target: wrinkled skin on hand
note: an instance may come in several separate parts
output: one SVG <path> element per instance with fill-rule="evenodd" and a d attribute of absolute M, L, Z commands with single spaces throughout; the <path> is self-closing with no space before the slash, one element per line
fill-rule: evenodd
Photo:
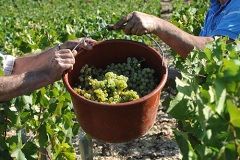
<path fill-rule="evenodd" d="M 59 51 L 56 51 L 52 54 L 50 54 L 50 57 L 46 58 L 45 71 L 48 71 L 46 72 L 50 77 L 50 78 L 53 82 L 59 80 L 64 72 L 64 71 L 68 71 L 73 69 L 73 65 L 75 64 L 75 57 L 80 50 L 82 49 L 91 50 L 93 46 L 96 42 L 95 40 L 89 39 L 80 38 L 76 40 L 69 40 L 62 44 Z M 78 45 L 78 47 L 75 49 L 77 50 L 73 50 L 76 45 Z M 78 44 L 79 42 L 83 42 L 79 44 L 79 46 Z"/>
<path fill-rule="evenodd" d="M 128 35 L 132 34 L 140 36 L 144 34 L 157 32 L 155 31 L 158 29 L 159 29 L 157 17 L 151 15 L 136 11 L 135 11 L 126 15 L 115 24 L 114 27 L 115 30 L 121 29 Z"/>
<path fill-rule="evenodd" d="M 96 41 L 90 39 L 86 39 L 86 41 L 80 43 L 78 47 L 74 51 L 73 49 L 80 41 L 81 39 L 74 40 L 68 41 L 62 44 L 59 51 L 55 46 L 47 50 L 35 55 L 28 55 L 16 58 L 12 74 L 8 76 L 0 76 L 0 92 L 0 102 L 3 101 L 9 100 L 15 97 L 28 93 L 45 86 L 53 83 L 61 78 L 63 73 L 67 71 L 72 68 L 75 62 L 75 57 L 80 49 L 92 49 L 92 46 Z"/>
<path fill-rule="evenodd" d="M 48 75 L 52 82 L 59 80 L 64 72 L 64 71 L 72 69 L 75 62 L 75 58 L 74 57 L 77 53 L 77 51 L 75 49 L 72 53 L 70 49 L 62 49 L 58 51 L 55 51 L 51 56 L 46 62 L 45 66 L 43 70 L 45 70 L 46 74 Z"/>
<path fill-rule="evenodd" d="M 72 50 L 76 47 L 74 46 L 77 46 L 76 50 L 78 51 L 82 49 L 89 50 L 91 50 L 93 45 L 97 42 L 96 41 L 92 39 L 86 38 L 88 39 L 83 38 L 79 38 L 75 40 L 70 40 L 63 43 L 60 48 L 63 49 L 68 49 Z M 80 43 L 79 45 L 77 44 Z"/>

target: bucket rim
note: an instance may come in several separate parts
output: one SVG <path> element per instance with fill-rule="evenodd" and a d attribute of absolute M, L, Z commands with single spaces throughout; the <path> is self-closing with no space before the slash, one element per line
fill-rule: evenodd
<path fill-rule="evenodd" d="M 150 98 L 158 92 L 162 92 L 161 91 L 165 84 L 167 80 L 168 72 L 166 61 L 164 61 L 163 64 L 162 69 L 166 70 L 165 71 L 159 83 L 156 87 L 156 88 L 146 95 L 136 100 L 131 101 L 122 103 L 112 104 L 94 101 L 88 99 L 83 96 L 82 96 L 75 92 L 71 85 L 69 84 L 68 77 L 68 73 L 66 72 L 63 74 L 62 79 L 65 87 L 70 94 L 70 95 L 85 101 L 93 105 L 97 105 L 99 107 L 109 107 L 113 108 L 118 107 L 129 106 L 133 104 L 136 104 L 144 102 L 145 100 Z M 141 42 L 131 40 L 121 39 L 113 39 L 109 40 L 102 40 L 97 42 L 96 45 L 100 45 L 101 43 L 116 42 L 123 42 L 132 43 L 140 45 L 143 45 L 149 49 L 150 49 L 157 53 L 161 58 L 163 61 L 163 58 L 161 54 L 155 49 Z"/>

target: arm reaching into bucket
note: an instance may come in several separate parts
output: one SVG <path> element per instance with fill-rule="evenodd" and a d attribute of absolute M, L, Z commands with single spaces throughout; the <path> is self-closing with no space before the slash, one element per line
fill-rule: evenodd
<path fill-rule="evenodd" d="M 184 58 L 186 58 L 188 54 L 195 47 L 199 48 L 200 49 L 204 49 L 205 46 L 207 42 L 215 40 L 211 37 L 205 37 L 195 36 L 183 31 L 169 22 L 155 16 L 136 11 L 131 13 L 130 13 L 125 16 L 121 19 L 114 25 L 114 29 L 119 30 L 117 29 L 121 29 L 128 35 L 132 34 L 140 36 L 144 34 L 154 34 L 156 35 L 174 50 L 178 53 Z"/>
<path fill-rule="evenodd" d="M 75 61 L 75 56 L 80 49 L 88 49 L 86 50 L 92 49 L 92 46 L 96 41 L 89 39 L 87 39 L 76 48 L 76 50 L 71 51 L 79 42 L 80 39 L 68 41 L 59 46 L 56 46 L 46 50 L 39 54 L 25 56 L 14 59 L 13 65 L 12 74 L 10 75 L 0 76 L 0 102 L 3 101 L 9 100 L 15 97 L 28 93 L 52 83 L 60 79 L 64 71 L 72 68 Z M 6 55 L 2 55 L 3 57 Z"/>

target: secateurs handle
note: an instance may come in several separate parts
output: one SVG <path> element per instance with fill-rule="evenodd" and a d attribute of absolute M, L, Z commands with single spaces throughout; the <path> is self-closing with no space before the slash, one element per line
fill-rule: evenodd
<path fill-rule="evenodd" d="M 114 30 L 114 25 L 112 24 L 110 24 L 106 26 L 106 28 L 109 32 L 110 31 Z M 120 29 L 125 29 L 123 28 L 127 25 L 125 24 L 121 26 Z"/>
<path fill-rule="evenodd" d="M 106 26 L 107 30 L 111 31 L 114 30 L 114 25 L 110 24 Z"/>

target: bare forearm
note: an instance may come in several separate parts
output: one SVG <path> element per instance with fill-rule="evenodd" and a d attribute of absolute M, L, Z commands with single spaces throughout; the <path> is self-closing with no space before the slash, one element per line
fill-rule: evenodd
<path fill-rule="evenodd" d="M 164 42 L 184 58 L 188 57 L 187 56 L 194 47 L 201 49 L 205 48 L 206 43 L 210 41 L 213 41 L 213 38 L 209 37 L 205 37 L 195 36 L 187 33 L 175 26 L 169 22 L 158 17 L 144 13 L 136 11 L 135 11 L 128 14 L 121 19 L 114 25 L 114 29 L 116 30 L 121 29 L 128 35 L 132 34 L 141 36 L 142 35 L 148 33 L 154 34 L 156 35 Z"/>
<path fill-rule="evenodd" d="M 29 55 L 18 58 L 15 61 L 14 69 L 13 70 L 13 74 L 20 74 L 26 72 L 30 70 L 34 70 L 45 67 L 50 60 L 51 62 L 51 57 L 52 59 L 55 51 L 56 51 L 56 47 L 51 47 L 53 48 L 49 48 L 42 52 L 38 54 L 34 55 Z M 87 39 L 85 39 L 85 41 L 79 45 L 77 44 L 82 40 L 81 38 L 78 40 L 74 40 L 66 41 L 65 43 L 61 44 L 61 49 L 69 49 L 71 50 L 77 45 L 79 46 L 75 49 L 77 50 L 84 49 L 88 49 L 86 50 L 92 49 L 92 45 L 96 42 L 95 40 Z"/>
<path fill-rule="evenodd" d="M 155 34 L 164 42 L 168 45 L 175 51 L 179 54 L 184 58 L 188 57 L 187 56 L 193 49 L 195 47 L 199 49 L 204 49 L 206 45 L 207 42 L 215 40 L 213 38 L 209 37 L 205 37 L 195 36 L 183 31 L 177 27 L 170 23 L 164 20 L 159 18 L 158 21 L 158 25 L 159 23 L 158 29 L 153 33 Z"/>
<path fill-rule="evenodd" d="M 36 69 L 44 67 L 45 63 L 42 63 L 48 60 L 51 56 L 55 50 L 55 48 L 51 48 L 39 54 L 35 55 L 29 55 L 18 58 L 15 61 L 14 69 L 13 70 L 13 74 L 21 74 L 31 70 L 36 70 Z"/>
<path fill-rule="evenodd" d="M 16 59 L 13 70 L 12 75 L 8 76 L 0 76 L 0 102 L 3 101 L 9 100 L 15 97 L 28 93 L 52 83 L 60 79 L 64 71 L 72 69 L 75 62 L 75 58 L 73 57 L 77 55 L 77 50 L 84 49 L 91 50 L 96 41 L 89 39 L 79 39 L 75 40 L 68 41 L 62 44 L 60 48 L 53 47 L 39 54 L 35 55 L 30 55 L 22 57 Z M 78 46 L 76 49 L 72 50 L 77 44 Z"/>
<path fill-rule="evenodd" d="M 48 76 L 46 75 L 44 71 L 29 71 L 31 72 L 23 73 L 18 75 L 4 76 L 0 76 L 0 102 L 12 99 L 12 98 L 25 94 L 32 92 L 35 90 L 47 85 L 51 83 L 51 82 Z"/>

